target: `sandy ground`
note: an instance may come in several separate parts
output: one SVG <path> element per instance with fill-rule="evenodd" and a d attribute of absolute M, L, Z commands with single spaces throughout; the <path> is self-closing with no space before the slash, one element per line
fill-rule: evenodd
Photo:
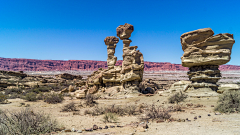
<path fill-rule="evenodd" d="M 89 132 L 83 131 L 83 133 L 70 132 L 68 133 L 57 133 L 63 135 L 73 135 L 77 134 L 92 135 L 103 135 L 107 134 L 120 135 L 128 135 L 132 134 L 139 135 L 240 135 L 240 113 L 215 115 L 212 105 L 216 106 L 218 97 L 213 97 L 211 98 L 187 98 L 184 102 L 180 103 L 185 107 L 187 103 L 200 104 L 204 107 L 192 108 L 194 107 L 189 107 L 185 109 L 184 108 L 185 112 L 171 112 L 172 118 L 179 119 L 184 119 L 188 118 L 191 122 L 176 122 L 178 121 L 157 123 L 154 121 L 149 121 L 148 125 L 149 127 L 145 132 L 136 128 L 128 126 L 122 128 L 118 127 L 93 131 L 94 132 Z M 16 111 L 27 107 L 19 107 L 20 103 L 30 104 L 30 108 L 36 111 L 42 111 L 50 114 L 52 118 L 56 118 L 60 124 L 68 129 L 72 129 L 81 130 L 85 128 L 91 128 L 95 124 L 100 127 L 105 127 L 105 125 L 111 126 L 112 125 L 116 126 L 117 125 L 124 126 L 133 122 L 139 122 L 139 116 L 127 116 L 119 117 L 118 123 L 109 123 L 105 124 L 102 120 L 103 115 L 97 116 L 84 115 L 84 110 L 89 108 L 79 107 L 77 112 L 74 113 L 80 113 L 77 115 L 73 115 L 73 112 L 60 112 L 62 107 L 66 104 L 73 102 L 78 105 L 84 100 L 76 99 L 71 99 L 67 96 L 62 103 L 56 104 L 48 104 L 42 101 L 34 102 L 28 102 L 21 99 L 10 99 L 11 104 L 0 104 L 1 110 Z M 151 97 L 138 96 L 130 98 L 124 99 L 111 99 L 97 100 L 97 103 L 104 106 L 113 104 L 120 105 L 130 104 L 134 104 L 138 105 L 143 103 L 148 104 L 156 103 L 155 104 L 170 106 L 172 104 L 165 104 L 167 97 L 155 95 Z M 194 116 L 199 116 L 200 114 L 201 118 L 194 120 Z M 208 116 L 209 113 L 212 116 Z M 212 121 L 215 120 L 216 122 Z"/>

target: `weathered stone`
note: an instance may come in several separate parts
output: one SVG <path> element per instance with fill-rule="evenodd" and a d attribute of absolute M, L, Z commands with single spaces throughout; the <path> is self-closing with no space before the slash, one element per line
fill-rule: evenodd
<path fill-rule="evenodd" d="M 94 94 L 94 93 L 98 92 L 98 90 L 104 87 L 107 88 L 115 86 L 121 86 L 122 88 L 121 90 L 125 89 L 125 90 L 138 92 L 139 90 L 139 85 L 143 78 L 144 62 L 142 53 L 137 50 L 137 46 L 129 46 L 131 42 L 132 41 L 128 38 L 130 37 L 132 32 L 133 32 L 133 26 L 129 24 L 126 23 L 125 25 L 120 25 L 117 29 L 117 35 L 122 41 L 123 39 L 123 59 L 122 66 L 115 66 L 117 59 L 116 55 L 114 57 L 116 45 L 117 44 L 119 40 L 118 38 L 113 36 L 107 37 L 106 37 L 104 41 L 107 46 L 108 57 L 107 61 L 108 69 L 104 69 L 100 68 L 99 70 L 92 73 L 88 78 L 87 83 L 88 89 L 88 93 Z"/>
<path fill-rule="evenodd" d="M 218 94 L 216 92 L 218 88 L 217 81 L 221 78 L 221 74 L 219 69 L 219 65 L 225 64 L 230 61 L 231 50 L 233 45 L 235 41 L 232 34 L 224 33 L 226 34 L 219 34 L 214 36 L 213 37 L 214 33 L 211 28 L 204 28 L 206 29 L 201 29 L 185 33 L 180 37 L 182 46 L 182 50 L 185 52 L 181 58 L 183 67 L 189 67 L 189 73 L 188 71 L 189 80 L 192 81 L 191 87 L 194 87 L 195 91 L 192 91 L 194 96 L 213 96 Z M 201 94 L 196 95 L 200 92 Z"/>
<path fill-rule="evenodd" d="M 58 78 L 68 79 L 71 80 L 76 79 L 80 79 L 81 81 L 82 77 L 83 76 L 77 75 L 72 75 L 67 73 L 64 73 L 59 75 L 54 75 Z"/>

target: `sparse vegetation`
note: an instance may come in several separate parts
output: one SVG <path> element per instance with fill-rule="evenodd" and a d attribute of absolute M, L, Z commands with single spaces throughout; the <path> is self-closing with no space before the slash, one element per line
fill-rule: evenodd
<path fill-rule="evenodd" d="M 37 101 L 37 94 L 33 92 L 29 92 L 31 93 L 27 93 L 24 99 L 28 101 Z"/>
<path fill-rule="evenodd" d="M 0 116 L 0 134 L 3 135 L 18 135 L 41 134 L 49 133 L 53 131 L 58 127 L 58 123 L 54 120 L 48 115 L 44 113 L 40 112 L 34 112 L 33 110 L 25 109 L 17 112 L 13 112 L 1 111 Z"/>
<path fill-rule="evenodd" d="M 46 93 L 48 94 L 44 94 L 44 99 L 43 97 L 44 102 L 46 102 L 50 104 L 52 104 L 61 103 L 64 99 L 62 94 L 50 93 Z"/>
<path fill-rule="evenodd" d="M 168 102 L 171 103 L 177 103 L 178 104 L 180 102 L 184 101 L 187 97 L 187 95 L 183 93 L 180 91 L 181 92 L 177 92 L 173 94 L 173 95 L 168 98 Z"/>
<path fill-rule="evenodd" d="M 5 103 L 7 100 L 7 96 L 5 95 L 1 92 L 0 93 L 0 103 Z"/>
<path fill-rule="evenodd" d="M 71 102 L 71 103 L 64 105 L 61 111 L 64 112 L 69 112 L 76 111 L 77 110 L 75 104 L 76 103 Z"/>
<path fill-rule="evenodd" d="M 116 114 L 114 113 L 107 113 L 103 116 L 103 120 L 102 118 L 103 122 L 107 123 L 108 122 L 112 123 L 113 122 L 117 122 L 118 120 L 118 118 Z"/>
<path fill-rule="evenodd" d="M 149 105 L 149 106 L 144 112 L 144 116 L 139 119 L 142 120 L 153 120 L 151 121 L 156 120 L 166 120 L 171 118 L 171 115 L 168 113 L 172 111 L 173 110 L 169 108 L 165 108 L 162 106 L 160 106 L 152 104 L 153 105 Z"/>
<path fill-rule="evenodd" d="M 226 92 L 225 92 L 221 95 L 219 97 L 218 104 L 215 108 L 214 110 L 217 111 L 224 113 L 228 113 L 239 112 L 240 110 L 240 91 L 228 91 Z"/>
<path fill-rule="evenodd" d="M 139 113 L 139 112 L 136 111 L 137 106 L 135 105 L 134 105 L 118 106 L 114 104 L 104 107 L 99 107 L 98 105 L 93 108 L 91 109 L 93 110 L 86 110 L 84 114 L 87 115 L 85 114 L 90 114 L 94 116 L 96 116 L 108 113 L 113 113 L 121 116 L 128 115 L 135 115 Z"/>
<path fill-rule="evenodd" d="M 94 106 L 92 105 L 96 104 L 96 100 L 95 102 L 96 98 L 95 95 L 91 94 L 87 94 L 85 100 L 85 104 L 88 106 Z"/>

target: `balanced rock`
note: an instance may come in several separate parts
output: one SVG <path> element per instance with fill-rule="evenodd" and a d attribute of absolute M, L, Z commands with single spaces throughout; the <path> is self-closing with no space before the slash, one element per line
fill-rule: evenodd
<path fill-rule="evenodd" d="M 233 34 L 227 34 L 229 33 L 215 35 L 211 28 L 205 28 L 185 33 L 180 37 L 182 46 L 184 53 L 181 58 L 183 67 L 189 67 L 189 73 L 188 71 L 189 80 L 192 81 L 192 85 L 194 89 L 202 92 L 203 93 L 197 96 L 203 96 L 205 95 L 212 96 L 217 93 L 215 93 L 208 90 L 210 89 L 214 91 L 217 91 L 218 85 L 216 84 L 221 77 L 221 74 L 219 69 L 219 65 L 225 64 L 230 61 L 231 50 L 233 45 L 236 42 L 233 38 Z"/>
<path fill-rule="evenodd" d="M 123 39 L 123 58 L 121 74 L 121 81 L 120 81 L 124 89 L 130 90 L 133 91 L 139 91 L 139 85 L 142 80 L 143 76 L 144 66 L 144 61 L 142 53 L 138 50 L 135 50 L 139 47 L 135 46 L 130 46 L 130 43 L 133 42 L 129 39 L 133 30 L 134 30 L 133 25 L 129 24 L 126 23 L 125 25 L 121 25 L 118 27 L 117 28 L 117 35 L 122 41 Z"/>

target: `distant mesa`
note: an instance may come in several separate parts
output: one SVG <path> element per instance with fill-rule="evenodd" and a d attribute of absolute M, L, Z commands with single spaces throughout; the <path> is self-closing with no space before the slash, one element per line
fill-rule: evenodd
<path fill-rule="evenodd" d="M 70 60 L 66 61 L 60 60 L 45 60 L 31 59 L 11 58 L 1 58 L 0 56 L 0 70 L 11 71 L 64 71 L 69 70 L 90 71 L 95 71 L 99 69 L 100 68 L 106 69 L 108 68 L 107 63 L 107 61 L 86 60 Z M 174 64 L 167 62 L 149 62 L 145 61 L 144 64 L 144 71 L 188 71 L 188 67 L 184 67 L 180 64 Z M 218 70 L 225 71 L 240 70 L 240 66 L 230 65 L 220 65 Z M 122 60 L 118 60 L 116 63 L 116 67 L 118 65 L 122 65 Z"/>

